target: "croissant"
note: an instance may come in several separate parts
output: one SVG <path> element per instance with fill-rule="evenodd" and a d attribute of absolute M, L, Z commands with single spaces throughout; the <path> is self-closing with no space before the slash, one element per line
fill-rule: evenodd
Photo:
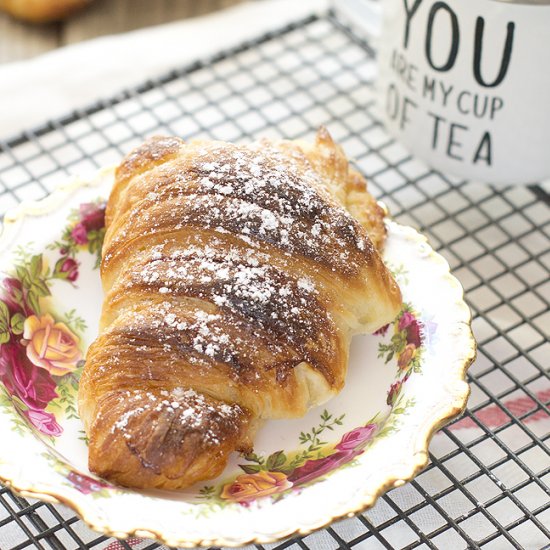
<path fill-rule="evenodd" d="M 377 251 L 385 239 L 383 212 L 368 193 L 363 178 L 348 167 L 348 160 L 324 128 L 320 130 L 313 145 L 289 141 L 262 141 L 246 145 L 196 140 L 187 143 L 175 137 L 153 137 L 129 154 L 116 170 L 115 184 L 108 201 L 101 273 L 105 294 L 98 337 L 90 347 L 79 390 L 79 408 L 89 440 L 89 467 L 92 472 L 119 484 L 139 488 L 178 489 L 221 474 L 232 451 L 250 452 L 256 429 L 263 420 L 298 417 L 337 394 L 344 386 L 351 335 L 372 332 L 394 319 L 402 305 L 400 291 Z"/>

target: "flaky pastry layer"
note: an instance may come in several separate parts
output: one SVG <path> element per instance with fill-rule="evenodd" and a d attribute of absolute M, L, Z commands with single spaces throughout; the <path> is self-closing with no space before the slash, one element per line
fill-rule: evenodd
<path fill-rule="evenodd" d="M 351 335 L 372 332 L 394 319 L 401 305 L 401 293 L 378 253 L 386 237 L 382 211 L 368 191 L 364 179 L 348 165 L 346 157 L 324 128 L 320 130 L 314 144 L 289 141 L 262 141 L 246 145 L 197 140 L 187 143 L 177 138 L 156 136 L 128 155 L 118 167 L 106 214 L 107 227 L 101 272 L 105 295 L 98 338 L 90 347 L 79 391 L 79 407 L 90 442 L 90 470 L 122 485 L 177 489 L 220 474 L 234 450 L 250 450 L 255 430 L 264 419 L 299 417 L 339 392 L 344 385 Z"/>

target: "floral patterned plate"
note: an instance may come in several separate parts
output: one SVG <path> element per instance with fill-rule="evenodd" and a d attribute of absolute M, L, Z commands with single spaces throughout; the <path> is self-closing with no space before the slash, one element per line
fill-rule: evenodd
<path fill-rule="evenodd" d="M 39 203 L 25 205 L 6 217 L 0 241 L 0 438 L 0 480 L 24 495 L 67 504 L 76 510 L 92 528 L 116 536 L 152 537 L 174 546 L 242 545 L 250 541 L 269 542 L 297 533 L 306 533 L 371 506 L 383 491 L 407 482 L 428 463 L 427 445 L 433 432 L 463 411 L 469 392 L 464 375 L 476 352 L 468 312 L 459 283 L 449 273 L 448 264 L 427 245 L 426 240 L 412 229 L 389 221 L 385 259 L 401 286 L 405 302 L 396 320 L 376 333 L 354 339 L 346 387 L 340 395 L 300 419 L 270 421 L 258 432 L 254 455 L 235 455 L 221 477 L 178 493 L 132 491 L 113 486 L 88 474 L 86 438 L 77 414 L 76 399 L 79 378 L 87 347 L 95 337 L 102 297 L 98 268 L 104 228 L 104 200 L 112 183 L 112 169 L 91 182 L 74 182 Z"/>

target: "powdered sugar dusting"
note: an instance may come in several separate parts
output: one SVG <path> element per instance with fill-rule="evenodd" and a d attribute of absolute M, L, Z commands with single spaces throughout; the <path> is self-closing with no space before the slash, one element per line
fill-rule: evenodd
<path fill-rule="evenodd" d="M 147 220 L 147 233 L 153 233 L 171 228 L 175 230 L 190 226 L 210 229 L 220 233 L 231 233 L 252 247 L 260 248 L 264 242 L 290 254 L 306 257 L 333 271 L 349 275 L 356 274 L 365 254 L 372 253 L 372 247 L 365 237 L 365 232 L 344 208 L 335 203 L 324 187 L 318 174 L 298 151 L 291 149 L 283 151 L 275 145 L 265 142 L 252 144 L 246 147 L 211 141 L 194 148 L 192 158 L 184 158 L 181 165 L 169 163 L 156 168 L 153 190 L 149 190 L 129 215 L 129 227 L 136 220 Z M 124 228 L 118 237 L 124 239 Z"/>
<path fill-rule="evenodd" d="M 374 251 L 364 231 L 352 217 L 330 197 L 318 175 L 298 149 L 261 142 L 246 147 L 217 142 L 194 142 L 183 148 L 180 155 L 131 181 L 133 202 L 125 213 L 127 220 L 108 244 L 105 261 L 129 256 L 117 252 L 137 246 L 136 253 L 122 267 L 112 292 L 122 301 L 135 288 L 148 305 L 125 311 L 130 320 L 120 332 L 121 342 L 143 349 L 143 378 L 157 380 L 161 375 L 156 363 L 161 361 L 164 368 L 176 370 L 176 363 L 201 374 L 209 369 L 220 369 L 238 384 L 268 384 L 275 378 L 281 385 L 297 364 L 305 361 L 323 373 L 329 382 L 340 353 L 340 335 L 330 310 L 335 308 L 328 281 L 363 276 L 366 257 Z M 151 250 L 147 237 L 154 233 L 156 244 Z M 115 361 L 112 357 L 108 367 L 114 369 Z"/>
<path fill-rule="evenodd" d="M 208 446 L 215 446 L 221 443 L 220 438 L 224 432 L 234 430 L 237 422 L 243 413 L 242 409 L 236 404 L 231 404 L 213 400 L 193 390 L 178 387 L 169 391 L 163 390 L 157 394 L 149 391 L 141 390 L 126 391 L 119 394 L 119 403 L 138 402 L 140 405 L 124 412 L 111 428 L 111 434 L 121 434 L 125 439 L 130 440 L 136 430 L 132 425 L 132 420 L 140 421 L 141 415 L 146 415 L 146 423 L 177 422 L 182 427 L 177 429 L 184 435 L 196 431 L 201 431 L 204 443 Z"/>
<path fill-rule="evenodd" d="M 234 353 L 230 350 L 230 337 L 220 332 L 224 312 L 235 314 L 273 335 L 280 340 L 299 347 L 306 341 L 319 338 L 323 329 L 330 329 L 333 323 L 330 314 L 320 300 L 320 294 L 311 278 L 304 275 L 297 277 L 269 264 L 269 256 L 253 250 L 224 246 L 215 238 L 207 245 L 189 245 L 181 249 L 160 245 L 151 254 L 134 267 L 128 284 L 142 286 L 166 295 L 195 297 L 210 302 L 219 309 L 214 315 L 198 312 L 194 323 L 179 321 L 174 312 L 168 309 L 162 324 L 194 333 L 193 348 L 198 353 L 224 361 L 234 360 Z M 161 329 L 156 320 L 152 327 Z M 330 335 L 325 332 L 324 339 Z"/>

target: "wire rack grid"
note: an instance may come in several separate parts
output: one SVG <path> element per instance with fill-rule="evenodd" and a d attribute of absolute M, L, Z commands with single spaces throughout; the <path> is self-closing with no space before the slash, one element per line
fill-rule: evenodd
<path fill-rule="evenodd" d="M 331 12 L 325 16 L 314 16 L 182 69 L 30 131 L 0 145 L 0 210 L 2 214 L 22 200 L 42 198 L 70 174 L 87 174 L 114 162 L 149 134 L 162 133 L 239 141 L 260 137 L 311 137 L 318 126 L 324 123 L 369 180 L 372 193 L 387 204 L 397 221 L 417 227 L 447 260 L 462 283 L 474 315 L 473 326 L 479 344 L 478 357 L 469 373 L 472 395 L 464 418 L 437 433 L 430 447 L 430 464 L 414 481 L 383 496 L 373 509 L 311 535 L 257 548 L 275 549 L 480 548 L 488 549 L 543 548 L 550 540 L 549 390 L 548 373 L 550 310 L 549 194 L 545 186 L 495 188 L 455 180 L 427 168 L 387 135 L 376 116 L 374 95 L 375 57 L 373 50 Z M 69 509 L 19 497 L 0 486 L 0 549 L 9 550 L 28 548 L 51 549 L 154 549 L 158 544 L 141 540 L 116 541 L 92 532 Z"/>

